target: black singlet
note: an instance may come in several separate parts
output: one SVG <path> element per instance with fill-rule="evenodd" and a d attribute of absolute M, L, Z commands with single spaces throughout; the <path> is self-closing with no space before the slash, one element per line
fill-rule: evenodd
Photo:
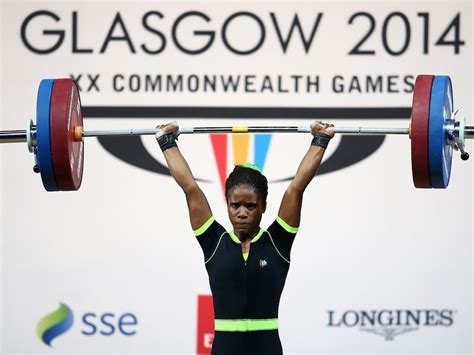
<path fill-rule="evenodd" d="M 243 258 L 240 241 L 233 232 L 227 232 L 212 216 L 203 226 L 194 232 L 203 250 L 214 303 L 215 331 L 212 354 L 217 355 L 277 355 L 283 353 L 278 331 L 278 310 L 280 298 L 289 268 L 291 247 L 298 229 L 290 226 L 279 217 L 272 223 L 266 231 L 262 230 L 252 239 L 247 260 Z"/>

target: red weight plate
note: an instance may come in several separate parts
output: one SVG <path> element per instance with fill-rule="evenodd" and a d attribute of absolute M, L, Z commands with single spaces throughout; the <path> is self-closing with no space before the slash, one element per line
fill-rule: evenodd
<path fill-rule="evenodd" d="M 411 127 L 410 131 L 411 143 L 412 174 L 415 187 L 420 188 L 431 188 L 429 165 L 428 141 L 429 133 L 429 122 L 431 91 L 434 75 L 418 75 L 415 84 L 413 95 L 413 101 L 411 119 Z"/>
<path fill-rule="evenodd" d="M 74 129 L 78 126 L 82 127 L 83 123 L 79 93 L 76 83 L 71 79 L 57 79 L 54 83 L 51 98 L 50 125 L 52 156 L 55 176 L 59 189 L 64 191 L 73 190 L 78 190 L 81 184 L 83 172 L 84 152 L 84 142 L 74 140 Z"/>

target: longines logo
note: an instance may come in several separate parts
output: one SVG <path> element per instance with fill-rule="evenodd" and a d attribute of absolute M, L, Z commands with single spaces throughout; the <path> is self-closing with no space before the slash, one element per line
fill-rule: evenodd
<path fill-rule="evenodd" d="M 328 310 L 328 327 L 335 328 L 347 327 L 348 328 L 358 328 L 362 331 L 378 335 L 383 336 L 386 341 L 390 341 L 394 340 L 395 336 L 418 330 L 424 327 L 449 327 L 453 325 L 454 321 L 453 315 L 456 311 L 448 309 L 398 309 L 394 310 L 386 309 L 380 310 L 347 310 L 341 313 L 334 310 Z"/>

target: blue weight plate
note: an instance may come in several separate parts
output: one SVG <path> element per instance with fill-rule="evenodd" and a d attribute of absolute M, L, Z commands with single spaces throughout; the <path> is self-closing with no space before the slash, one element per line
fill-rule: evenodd
<path fill-rule="evenodd" d="M 50 116 L 51 96 L 54 80 L 46 79 L 41 81 L 38 91 L 37 102 L 36 134 L 38 162 L 42 179 L 43 185 L 47 191 L 59 191 L 55 178 L 52 160 L 50 126 Z"/>
<path fill-rule="evenodd" d="M 447 131 L 446 127 L 451 117 L 453 110 L 453 98 L 451 82 L 449 76 L 436 76 L 433 81 L 431 96 L 429 126 L 429 159 L 430 177 L 433 188 L 446 188 L 449 183 L 451 169 L 453 150 L 452 146 L 447 143 Z"/>

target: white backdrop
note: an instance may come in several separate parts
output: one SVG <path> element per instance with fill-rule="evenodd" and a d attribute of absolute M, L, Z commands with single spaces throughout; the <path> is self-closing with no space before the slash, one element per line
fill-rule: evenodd
<path fill-rule="evenodd" d="M 212 1 L 190 2 L 49 2 L 3 1 L 1 7 L 1 129 L 24 129 L 29 118 L 34 118 L 37 86 L 41 79 L 80 75 L 83 106 L 322 107 L 410 107 L 411 95 L 402 79 L 424 73 L 449 74 L 454 84 L 454 103 L 472 124 L 472 3 L 468 1 L 366 2 L 218 2 Z M 1 167 L 1 353 L 196 353 L 197 296 L 210 293 L 200 248 L 193 238 L 182 191 L 169 177 L 132 166 L 108 153 L 96 139 L 86 140 L 84 184 L 78 192 L 46 193 L 39 177 L 31 172 L 33 161 L 24 144 L 0 145 Z M 410 145 L 407 137 L 389 136 L 375 153 L 349 167 L 316 177 L 306 192 L 300 232 L 292 253 L 292 264 L 280 305 L 280 332 L 285 353 L 473 353 L 472 298 L 473 164 L 454 156 L 451 183 L 447 190 L 415 190 L 411 180 Z M 226 92 L 218 85 L 216 91 L 150 91 L 114 90 L 113 81 L 117 74 L 129 76 L 226 75 L 252 76 L 254 92 Z M 217 219 L 230 229 L 210 139 L 206 136 L 185 136 L 178 142 L 195 175 L 210 182 L 201 183 Z M 260 18 L 267 32 L 261 47 L 247 56 L 237 55 L 225 46 L 221 33 L 226 18 L 243 10 Z M 310 137 L 273 135 L 264 170 L 271 181 L 293 174 L 310 141 Z M 438 325 L 422 320 L 417 326 L 330 326 L 330 313 L 336 325 L 346 313 L 348 324 L 356 311 L 430 311 Z M 410 23 L 411 41 L 405 53 L 396 57 L 387 53 L 382 41 L 383 21 L 395 10 L 404 14 Z M 35 335 L 39 319 L 58 308 L 58 301 L 68 305 L 74 314 L 74 326 L 47 346 Z M 248 16 L 234 19 L 227 32 L 230 45 L 242 51 L 258 44 L 259 28 Z M 282 32 L 286 34 L 296 13 L 307 39 L 318 13 L 323 15 L 307 54 L 296 31 L 285 54 L 269 13 L 274 11 Z M 40 49 L 52 48 L 58 36 L 42 34 L 43 30 L 65 30 L 64 42 L 52 53 L 40 55 L 29 50 L 21 40 L 20 28 L 27 16 L 42 9 L 56 14 L 59 21 L 41 15 L 30 22 L 26 35 L 31 44 Z M 182 53 L 172 39 L 172 27 L 178 17 L 189 11 L 199 11 L 210 19 L 191 17 L 182 21 L 176 36 L 183 47 L 195 49 L 203 47 L 209 37 L 192 35 L 194 30 L 215 31 L 214 43 L 199 56 Z M 382 76 L 385 84 L 389 75 L 396 76 L 395 92 L 388 92 L 386 84 L 381 92 L 346 92 L 351 77 Z M 85 118 L 86 129 L 109 127 L 152 127 L 165 120 L 142 118 Z M 260 89 L 267 74 L 276 89 L 279 75 L 286 88 L 292 88 L 291 75 L 319 77 L 319 91 L 302 86 L 287 93 Z M 452 46 L 434 45 L 457 13 L 461 13 L 460 36 L 465 43 L 456 55 Z M 273 221 L 287 183 L 271 182 L 263 228 Z M 350 25 L 347 20 L 360 10 L 373 15 L 376 27 L 360 49 L 375 51 L 375 55 L 347 55 L 369 30 L 369 19 L 360 16 Z M 337 117 L 335 124 L 407 127 L 409 119 L 350 120 Z M 396 51 L 403 46 L 403 23 L 396 17 L 387 28 L 387 41 Z M 163 18 L 151 17 L 149 24 L 166 38 L 166 45 L 159 54 L 148 54 L 141 48 L 158 49 L 163 38 L 143 27 L 142 18 L 149 11 L 159 11 Z M 100 53 L 118 11 L 124 27 L 116 26 L 113 35 L 124 38 L 125 27 L 135 54 L 125 40 L 109 41 L 104 53 Z M 231 124 L 232 120 L 209 118 L 178 120 L 183 126 Z M 143 137 L 144 148 L 155 160 L 165 163 L 153 137 Z M 423 53 L 423 21 L 419 13 L 429 13 L 428 54 Z M 133 314 L 137 321 L 122 328 L 134 335 L 120 333 L 117 320 L 124 314 Z M 345 93 L 336 93 L 331 86 L 336 74 L 344 77 Z M 242 119 L 238 123 L 287 124 L 289 120 Z M 390 340 L 366 330 L 400 332 L 415 328 Z M 88 91 L 88 75 L 98 76 L 99 91 Z M 73 15 L 76 11 L 76 47 L 91 53 L 74 53 Z M 328 150 L 326 159 L 330 159 L 342 139 L 338 135 Z M 233 166 L 232 148 L 229 141 L 228 172 Z M 309 119 L 292 119 L 290 124 L 307 124 Z"/>

